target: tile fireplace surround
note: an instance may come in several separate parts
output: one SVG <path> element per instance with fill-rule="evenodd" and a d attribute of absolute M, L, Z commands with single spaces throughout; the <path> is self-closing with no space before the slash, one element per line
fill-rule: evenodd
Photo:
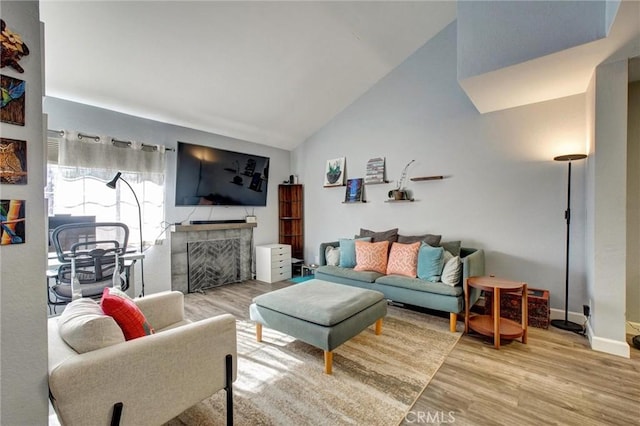
<path fill-rule="evenodd" d="M 171 226 L 171 289 L 185 293 L 189 293 L 189 285 L 188 254 L 187 247 L 188 243 L 197 242 L 236 239 L 240 240 L 240 272 L 239 277 L 240 281 L 251 279 L 251 257 L 253 229 L 257 223 L 217 223 L 215 224 L 177 225 Z"/>

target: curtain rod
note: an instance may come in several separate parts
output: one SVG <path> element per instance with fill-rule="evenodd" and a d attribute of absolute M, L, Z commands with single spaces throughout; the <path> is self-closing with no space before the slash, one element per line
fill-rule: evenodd
<path fill-rule="evenodd" d="M 78 139 L 82 139 L 84 138 L 88 139 L 92 139 L 97 142 L 100 140 L 100 137 L 98 136 L 89 135 L 81 133 L 78 133 Z M 119 140 L 111 137 L 111 144 L 124 144 L 128 146 L 132 146 L 132 142 L 130 141 Z M 48 129 L 48 132 L 54 133 L 60 136 L 64 136 L 64 131 L 60 130 Z M 145 144 L 143 142 L 142 147 L 148 147 L 154 150 L 158 150 L 157 146 L 153 145 Z M 174 148 L 165 147 L 165 151 L 175 152 Z"/>

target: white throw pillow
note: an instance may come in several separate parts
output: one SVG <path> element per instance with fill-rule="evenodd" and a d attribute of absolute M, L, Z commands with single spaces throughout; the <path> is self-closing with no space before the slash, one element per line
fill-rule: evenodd
<path fill-rule="evenodd" d="M 445 263 L 441 277 L 441 281 L 445 284 L 450 286 L 454 286 L 458 284 L 460 280 L 462 272 L 462 264 L 459 256 L 452 257 Z"/>
<path fill-rule="evenodd" d="M 325 254 L 326 264 L 330 266 L 337 266 L 339 265 L 340 257 L 340 249 L 339 247 L 335 248 L 332 246 L 327 246 L 325 250 Z"/>
<path fill-rule="evenodd" d="M 82 298 L 71 302 L 65 308 L 58 320 L 58 327 L 62 339 L 78 353 L 83 353 L 120 343 L 125 341 L 124 335 L 121 329 L 113 318 L 105 314 L 97 302 L 88 298 Z"/>

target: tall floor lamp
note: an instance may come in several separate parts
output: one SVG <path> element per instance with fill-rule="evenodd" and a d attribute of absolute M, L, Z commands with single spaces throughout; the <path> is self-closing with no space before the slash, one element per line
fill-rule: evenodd
<path fill-rule="evenodd" d="M 138 208 L 139 229 L 140 237 L 140 246 L 139 250 L 142 255 L 143 253 L 143 245 L 142 222 L 141 207 L 137 196 L 135 192 L 129 183 L 125 179 L 121 177 L 121 172 L 117 172 L 117 173 L 111 181 L 106 184 L 109 188 L 115 189 L 118 180 L 123 181 L 129 188 L 133 194 Z M 143 257 L 140 259 L 141 265 L 141 286 L 142 284 L 141 296 L 144 296 L 145 289 L 144 276 L 144 269 L 143 262 L 144 258 Z"/>
<path fill-rule="evenodd" d="M 565 312 L 564 319 L 556 319 L 551 321 L 552 325 L 558 328 L 578 333 L 583 331 L 583 326 L 574 322 L 568 321 L 568 307 L 569 285 L 569 264 L 570 242 L 570 221 L 571 213 L 570 209 L 571 191 L 571 163 L 572 161 L 584 159 L 588 156 L 584 154 L 570 154 L 554 157 L 554 161 L 564 161 L 568 162 L 568 179 L 567 202 L 567 208 L 565 212 L 566 226 L 566 253 L 565 276 Z"/>

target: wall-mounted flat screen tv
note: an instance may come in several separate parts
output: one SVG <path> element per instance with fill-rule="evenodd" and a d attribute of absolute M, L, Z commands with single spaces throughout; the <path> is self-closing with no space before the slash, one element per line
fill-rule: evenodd
<path fill-rule="evenodd" d="M 178 142 L 177 155 L 176 206 L 209 205 L 234 206 L 266 206 L 269 169 L 269 158 L 261 156 L 231 151 L 181 142 Z"/>

